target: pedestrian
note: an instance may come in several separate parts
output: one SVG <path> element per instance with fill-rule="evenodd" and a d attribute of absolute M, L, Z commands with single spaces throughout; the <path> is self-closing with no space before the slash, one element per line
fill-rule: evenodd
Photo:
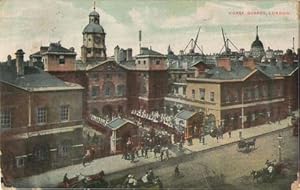
<path fill-rule="evenodd" d="M 204 146 L 205 144 L 205 135 L 202 136 L 202 142 Z"/>
<path fill-rule="evenodd" d="M 135 158 L 135 156 L 134 151 L 131 151 L 131 163 L 133 163 Z"/>
<path fill-rule="evenodd" d="M 174 171 L 176 177 L 179 177 L 180 176 L 180 172 L 177 164 Z"/>
<path fill-rule="evenodd" d="M 65 173 L 63 180 L 64 187 L 67 188 L 69 187 L 69 180 L 67 176 L 67 173 Z"/>
<path fill-rule="evenodd" d="M 142 145 L 141 150 L 142 157 L 144 157 L 144 145 L 143 147 Z"/>
<path fill-rule="evenodd" d="M 146 145 L 145 150 L 145 158 L 148 158 L 148 147 Z"/>
<path fill-rule="evenodd" d="M 199 145 L 201 142 L 202 138 L 202 134 L 200 132 L 199 139 Z"/>
<path fill-rule="evenodd" d="M 139 156 L 139 148 L 140 150 L 139 145 L 138 147 L 136 147 L 135 151 L 137 159 Z"/>
<path fill-rule="evenodd" d="M 161 150 L 160 155 L 161 161 L 163 161 L 164 152 L 165 151 Z"/>
<path fill-rule="evenodd" d="M 228 131 L 229 138 L 231 138 L 231 130 Z"/>
<path fill-rule="evenodd" d="M 240 129 L 239 134 L 239 138 L 242 139 L 242 131 Z"/>
<path fill-rule="evenodd" d="M 157 175 L 155 182 L 156 180 L 156 184 L 158 184 L 159 188 L 159 190 L 162 190 L 163 189 L 163 185 L 161 181 Z"/>
<path fill-rule="evenodd" d="M 169 159 L 169 150 L 167 146 L 166 148 L 166 155 L 168 161 Z"/>
<path fill-rule="evenodd" d="M 217 143 L 218 143 L 219 134 L 216 135 Z"/>

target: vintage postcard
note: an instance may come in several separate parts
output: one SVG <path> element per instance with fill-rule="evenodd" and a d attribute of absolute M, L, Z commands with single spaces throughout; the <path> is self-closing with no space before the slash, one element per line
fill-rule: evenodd
<path fill-rule="evenodd" d="M 0 0 L 0 135 L 1 189 L 25 188 L 138 189 L 269 190 L 300 190 L 299 147 L 299 36 L 300 0 L 260 0 L 255 1 L 221 0 L 23 0 Z"/>

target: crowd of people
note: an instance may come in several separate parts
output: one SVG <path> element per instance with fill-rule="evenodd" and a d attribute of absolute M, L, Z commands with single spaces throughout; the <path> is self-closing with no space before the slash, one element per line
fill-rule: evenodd
<path fill-rule="evenodd" d="M 169 147 L 171 144 L 171 135 L 165 131 L 161 131 L 155 130 L 153 128 L 148 131 L 144 131 L 139 139 L 139 143 L 135 147 L 129 138 L 127 142 L 123 149 L 123 154 L 122 158 L 128 160 L 132 161 L 130 162 L 135 162 L 135 159 L 141 157 L 145 158 L 149 158 L 151 156 L 150 151 L 152 153 L 154 158 L 156 158 L 160 155 L 160 160 L 162 161 L 166 159 L 169 159 L 170 155 L 169 151 Z"/>
<path fill-rule="evenodd" d="M 155 123 L 161 123 L 169 127 L 173 127 L 174 123 L 174 119 L 173 117 L 168 115 L 164 113 L 160 113 L 157 111 L 153 111 L 149 113 L 146 112 L 146 110 L 138 109 L 140 110 L 133 110 L 132 109 L 131 114 L 139 117 L 140 118 L 146 119 L 151 121 Z"/>

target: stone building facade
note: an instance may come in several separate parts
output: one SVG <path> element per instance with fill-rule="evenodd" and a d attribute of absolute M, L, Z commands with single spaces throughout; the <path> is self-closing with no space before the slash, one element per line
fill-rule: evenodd
<path fill-rule="evenodd" d="M 17 58 L 9 63 L 2 63 L 0 67 L 1 115 L 0 113 L 1 135 L 1 150 L 2 154 L 1 163 L 2 170 L 7 177 L 20 177 L 39 173 L 47 170 L 72 164 L 78 162 L 81 158 L 83 153 L 82 134 L 82 96 L 83 88 L 76 84 L 66 83 L 35 67 L 26 66 L 22 56 L 22 50 L 18 50 L 16 54 Z M 16 65 L 24 68 L 18 70 Z"/>

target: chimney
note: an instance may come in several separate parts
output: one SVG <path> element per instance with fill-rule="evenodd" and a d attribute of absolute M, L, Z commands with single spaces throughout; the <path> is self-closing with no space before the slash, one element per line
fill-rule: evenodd
<path fill-rule="evenodd" d="M 255 59 L 253 58 L 246 58 L 245 60 L 244 58 L 243 65 L 243 66 L 248 68 L 252 70 L 254 70 L 256 67 Z"/>
<path fill-rule="evenodd" d="M 7 65 L 10 66 L 11 66 L 11 55 L 8 55 L 7 58 Z"/>
<path fill-rule="evenodd" d="M 222 67 L 227 71 L 231 71 L 231 62 L 229 57 L 220 57 L 218 58 L 217 59 L 217 65 L 218 67 Z"/>
<path fill-rule="evenodd" d="M 16 65 L 17 75 L 19 76 L 23 76 L 24 74 L 24 54 L 25 54 L 22 49 L 20 49 L 15 53 L 16 57 Z"/>
<path fill-rule="evenodd" d="M 132 48 L 128 48 L 126 51 L 126 60 L 128 61 L 132 60 Z"/>
<path fill-rule="evenodd" d="M 119 63 L 120 62 L 119 57 L 119 53 L 120 49 L 118 45 L 114 48 L 114 58 L 117 63 Z"/>

